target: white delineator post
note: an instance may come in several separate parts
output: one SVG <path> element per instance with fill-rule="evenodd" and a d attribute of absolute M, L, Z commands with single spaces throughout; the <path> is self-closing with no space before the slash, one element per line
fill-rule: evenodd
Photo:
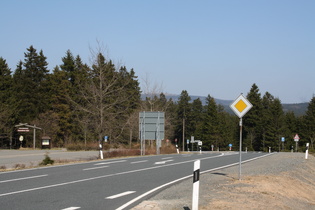
<path fill-rule="evenodd" d="M 101 143 L 99 143 L 100 153 L 100 159 L 103 159 L 103 154 L 102 147 Z"/>
<path fill-rule="evenodd" d="M 200 160 L 198 160 L 194 162 L 194 166 L 193 179 L 193 188 L 192 205 L 192 210 L 198 210 L 199 200 L 199 185 L 200 169 Z"/>
<path fill-rule="evenodd" d="M 306 148 L 305 159 L 308 159 L 308 155 L 309 143 L 306 143 Z"/>
<path fill-rule="evenodd" d="M 179 151 L 177 143 L 176 146 L 177 154 L 179 154 Z"/>

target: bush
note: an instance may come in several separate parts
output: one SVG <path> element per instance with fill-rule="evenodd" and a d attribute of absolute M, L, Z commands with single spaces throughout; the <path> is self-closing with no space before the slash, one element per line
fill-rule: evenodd
<path fill-rule="evenodd" d="M 50 165 L 54 164 L 54 160 L 51 159 L 48 155 L 49 154 L 46 154 L 44 159 L 43 160 L 40 164 L 41 165 Z"/>

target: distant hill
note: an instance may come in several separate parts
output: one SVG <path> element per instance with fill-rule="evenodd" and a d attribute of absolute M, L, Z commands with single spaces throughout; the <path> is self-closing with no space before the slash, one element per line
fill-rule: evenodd
<path fill-rule="evenodd" d="M 298 116 L 304 115 L 307 109 L 308 103 L 295 103 L 293 104 L 282 104 L 284 112 L 285 112 L 293 111 L 297 117 Z M 219 99 L 215 99 L 216 103 L 221 105 L 223 106 L 225 111 L 229 113 L 233 114 L 233 111 L 229 108 L 230 104 L 232 104 L 233 100 L 227 100 Z M 190 96 L 192 101 L 198 98 L 201 100 L 203 105 L 207 104 L 206 103 L 206 98 L 208 97 L 202 96 Z M 167 94 L 166 97 L 168 100 L 171 99 L 175 102 L 177 102 L 179 99 L 180 95 L 175 95 Z M 143 99 L 145 99 L 145 96 L 142 96 Z"/>

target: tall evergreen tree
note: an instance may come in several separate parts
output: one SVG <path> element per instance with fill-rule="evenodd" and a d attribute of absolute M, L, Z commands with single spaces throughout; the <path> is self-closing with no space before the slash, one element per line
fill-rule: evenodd
<path fill-rule="evenodd" d="M 306 138 L 306 139 L 310 141 L 310 146 L 313 150 L 314 149 L 315 131 L 315 98 L 313 95 L 313 97 L 309 103 L 304 119 L 305 130 L 304 134 Z M 306 143 L 305 141 L 304 143 Z"/>
<path fill-rule="evenodd" d="M 175 137 L 179 140 L 178 143 L 180 143 L 184 152 L 185 149 L 185 138 L 189 135 L 186 128 L 188 128 L 187 124 L 188 124 L 190 119 L 191 113 L 191 106 L 190 102 L 191 98 L 186 90 L 182 90 L 181 94 L 177 103 L 177 125 L 175 129 Z"/>
<path fill-rule="evenodd" d="M 254 83 L 251 88 L 249 93 L 247 94 L 247 98 L 251 103 L 253 106 L 249 112 L 245 115 L 243 120 L 244 134 L 244 140 L 246 141 L 243 141 L 246 147 L 250 150 L 259 150 L 260 148 L 255 146 L 262 144 L 258 141 L 261 141 L 261 128 L 262 130 L 261 121 L 262 105 L 261 98 L 261 94 L 259 93 L 259 89 L 257 85 Z"/>
<path fill-rule="evenodd" d="M 286 149 L 291 149 L 291 148 L 293 145 L 294 144 L 293 139 L 292 137 L 296 134 L 297 130 L 297 118 L 294 113 L 293 111 L 290 111 L 285 113 L 284 122 L 285 132 L 284 130 L 285 143 Z"/>
<path fill-rule="evenodd" d="M 232 116 L 226 112 L 225 113 L 224 108 L 222 105 L 218 105 L 218 147 L 223 147 L 223 149 L 227 147 L 230 143 L 231 144 L 235 147 L 240 144 L 239 143 L 236 139 L 239 139 L 234 135 L 239 132 L 238 131 L 239 127 L 238 118 L 234 115 Z"/>
<path fill-rule="evenodd" d="M 0 58 L 0 105 L 1 103 L 0 110 L 0 133 L 4 132 L 8 134 L 9 131 L 12 126 L 10 118 L 11 111 L 10 100 L 12 93 L 12 79 L 11 70 L 8 66 L 5 59 L 1 57 Z"/>
<path fill-rule="evenodd" d="M 72 111 L 69 103 L 68 97 L 70 90 L 70 82 L 68 79 L 67 72 L 62 70 L 57 66 L 56 66 L 53 71 L 49 78 L 49 83 L 51 94 L 51 107 L 53 111 L 59 118 L 58 123 L 58 128 L 54 137 L 54 141 L 59 143 L 57 145 L 64 145 L 64 143 L 70 143 L 70 137 L 71 129 L 73 125 L 71 121 L 71 115 Z"/>
<path fill-rule="evenodd" d="M 31 47 L 26 50 L 28 51 L 25 55 L 24 64 L 23 62 L 24 69 L 22 69 L 20 64 L 14 74 L 14 90 L 15 102 L 17 106 L 16 110 L 18 121 L 23 122 L 29 122 L 37 117 L 41 113 L 45 112 L 49 106 L 48 101 L 49 95 L 47 94 L 46 83 L 48 74 L 46 58 L 43 54 L 43 50 L 38 54 L 33 46 L 29 46 Z"/>
<path fill-rule="evenodd" d="M 208 95 L 206 99 L 205 114 L 203 128 L 203 136 L 202 138 L 203 142 L 203 146 L 206 150 L 210 150 L 211 146 L 212 145 L 213 145 L 217 148 L 219 147 L 218 142 L 219 144 L 218 116 L 218 111 L 216 103 L 214 99 L 214 98 L 209 95 Z"/>
<path fill-rule="evenodd" d="M 256 145 L 256 148 L 262 147 L 263 150 L 265 150 L 265 147 L 270 147 L 274 150 L 280 150 L 281 148 L 281 138 L 284 134 L 284 114 L 282 106 L 280 100 L 271 95 L 269 92 L 266 92 L 262 100 L 263 107 L 262 114 L 262 124 L 263 140 L 262 145 Z"/>
<path fill-rule="evenodd" d="M 202 130 L 204 111 L 203 107 L 202 102 L 199 97 L 193 101 L 191 106 L 192 106 L 192 120 L 191 127 L 192 125 L 191 131 L 193 136 L 197 139 L 201 139 L 202 135 Z"/>

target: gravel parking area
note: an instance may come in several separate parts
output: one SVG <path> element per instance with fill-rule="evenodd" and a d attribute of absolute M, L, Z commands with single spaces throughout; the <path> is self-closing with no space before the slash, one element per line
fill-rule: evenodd
<path fill-rule="evenodd" d="M 199 209 L 290 209 L 315 209 L 315 157 L 311 155 L 305 161 L 305 154 L 301 153 L 278 153 L 250 162 L 242 164 L 242 180 L 238 180 L 238 166 L 228 168 L 205 174 L 201 174 L 200 179 L 200 188 Z M 192 191 L 192 180 L 186 180 L 163 191 L 133 208 L 133 210 L 164 210 L 183 209 L 187 210 L 191 209 Z"/>
<path fill-rule="evenodd" d="M 98 157 L 98 151 L 67 151 L 63 149 L 57 150 L 0 150 L 0 170 L 9 170 L 13 169 L 22 168 L 37 167 L 40 162 L 45 158 L 45 154 L 55 161 L 55 164 L 61 163 L 68 163 L 74 161 L 81 161 L 96 160 Z"/>

